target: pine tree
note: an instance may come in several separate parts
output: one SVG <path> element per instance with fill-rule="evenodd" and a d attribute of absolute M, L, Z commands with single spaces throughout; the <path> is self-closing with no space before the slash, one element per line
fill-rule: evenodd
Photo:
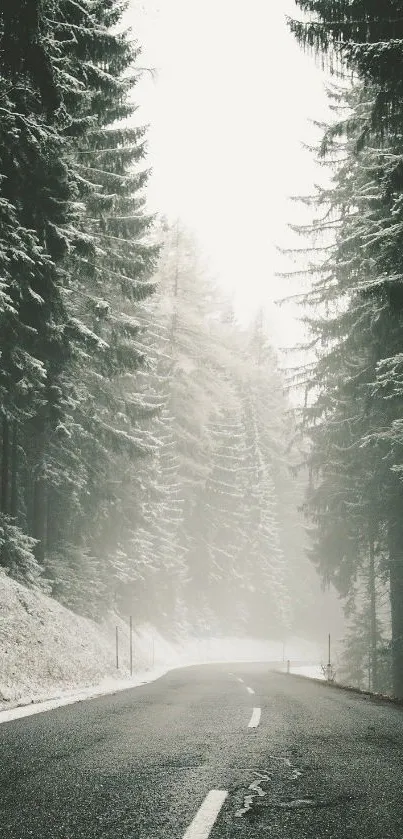
<path fill-rule="evenodd" d="M 139 306 L 155 288 L 150 278 L 157 250 L 147 239 L 152 220 L 144 210 L 147 173 L 142 167 L 144 152 L 144 128 L 123 124 L 120 120 L 133 120 L 136 108 L 130 97 L 137 77 L 134 67 L 140 51 L 128 34 L 118 28 L 124 10 L 122 4 L 113 0 L 107 3 L 62 4 L 56 32 L 64 58 L 64 70 L 76 79 L 76 86 L 65 100 L 70 116 L 65 133 L 69 143 L 69 165 L 77 196 L 85 210 L 82 224 L 76 228 L 76 236 L 83 244 L 71 253 L 69 261 L 70 284 L 66 291 L 66 302 L 70 317 L 70 328 L 78 344 L 71 368 L 69 411 L 64 425 L 67 435 L 67 454 L 61 479 L 57 468 L 51 494 L 52 521 L 58 521 L 61 508 L 63 526 L 52 530 L 49 548 L 51 556 L 48 566 L 57 588 L 57 555 L 70 552 L 71 517 L 75 522 L 76 546 L 72 546 L 72 573 L 80 590 L 74 559 L 77 546 L 88 556 L 95 556 L 102 567 L 103 589 L 107 604 L 114 598 L 119 600 L 121 587 L 141 576 L 136 570 L 131 544 L 139 515 L 139 485 L 132 478 L 127 459 L 132 463 L 151 453 L 153 446 L 142 423 L 148 409 L 137 392 L 135 376 L 145 357 Z M 82 453 L 80 468 L 82 481 L 79 491 L 71 492 L 71 477 L 77 468 L 76 449 Z M 74 32 L 73 49 L 67 35 L 70 27 Z M 52 463 L 57 463 L 58 452 L 51 452 Z M 71 511 L 66 517 L 66 497 Z"/>
<path fill-rule="evenodd" d="M 340 664 L 337 670 L 337 677 L 340 681 L 374 692 L 388 693 L 392 690 L 390 645 L 387 639 L 390 635 L 390 621 L 389 610 L 384 608 L 387 602 L 387 592 L 384 580 L 379 568 L 379 557 L 375 558 L 373 553 L 368 558 L 346 603 L 347 632 Z"/>
<path fill-rule="evenodd" d="M 204 502 L 206 507 L 205 522 L 205 533 L 206 551 L 204 571 L 210 588 L 209 600 L 215 612 L 228 624 L 237 623 L 242 609 L 240 591 L 244 585 L 248 586 L 243 559 L 247 536 L 245 528 L 245 490 L 247 465 L 245 433 L 242 420 L 238 419 L 235 410 L 223 409 L 211 429 L 213 444 L 213 460 L 210 474 L 206 483 Z"/>
<path fill-rule="evenodd" d="M 354 0 L 347 2 L 339 0 L 296 0 L 296 4 L 304 14 L 304 21 L 289 19 L 289 26 L 301 44 L 329 57 L 332 70 L 336 59 L 337 71 L 352 70 L 358 72 L 360 79 L 373 90 L 373 85 L 377 85 L 370 116 L 360 137 L 360 143 L 375 129 L 382 135 L 385 125 L 401 128 L 403 96 L 402 76 L 403 56 L 403 23 L 401 15 L 401 6 L 398 0 L 385 0 L 382 5 L 366 0 Z"/>
<path fill-rule="evenodd" d="M 54 430 L 63 411 L 63 391 L 60 378 L 71 356 L 72 346 L 67 329 L 68 317 L 62 294 L 64 278 L 62 263 L 69 241 L 68 229 L 78 212 L 74 209 L 73 192 L 63 154 L 61 96 L 56 77 L 52 26 L 47 18 L 48 4 L 26 3 L 21 1 L 14 4 L 4 3 L 0 13 L 0 37 L 2 46 L 0 64 L 0 90 L 2 114 L 0 138 L 0 166 L 1 204 L 3 216 L 1 249 L 5 282 L 1 329 L 2 367 L 0 389 L 2 406 L 2 514 L 27 529 L 36 540 L 36 559 L 42 563 L 44 552 L 45 500 L 45 440 Z M 26 467 L 26 493 L 25 506 L 21 497 L 23 462 Z"/>
<path fill-rule="evenodd" d="M 381 544 L 391 585 L 394 689 L 397 696 L 402 693 L 403 661 L 402 657 L 401 572 L 402 568 L 399 529 L 401 502 L 401 486 L 399 480 L 400 454 L 396 444 L 398 419 L 401 409 L 401 398 L 395 372 L 401 337 L 401 319 L 397 267 L 400 260 L 400 194 L 389 191 L 395 163 L 393 134 L 387 148 L 364 148 L 357 152 L 357 138 L 371 111 L 372 100 L 367 88 L 360 86 L 345 96 L 343 103 L 351 109 L 348 118 L 325 133 L 322 148 L 336 163 L 332 189 L 320 192 L 317 201 L 324 214 L 311 228 L 315 235 L 332 227 L 335 235 L 334 244 L 327 246 L 325 262 L 311 271 L 316 278 L 308 298 L 317 311 L 306 318 L 319 353 L 308 383 L 312 396 L 308 401 L 305 415 L 313 447 L 309 462 L 311 480 L 308 495 L 308 507 L 315 523 L 314 558 L 325 580 L 332 580 L 344 596 L 350 590 L 375 540 Z"/>
<path fill-rule="evenodd" d="M 5 282 L 1 289 L 2 367 L 0 390 L 3 421 L 1 500 L 3 513 L 35 537 L 37 560 L 46 567 L 56 593 L 72 602 L 74 589 L 85 604 L 82 588 L 88 585 L 87 594 L 105 598 L 116 571 L 124 577 L 117 512 L 119 508 L 121 529 L 128 524 L 127 497 L 135 497 L 138 509 L 139 487 L 132 481 L 128 492 L 127 454 L 134 461 L 152 450 L 147 431 L 140 424 L 147 409 L 137 397 L 133 377 L 144 357 L 137 305 L 154 290 L 149 278 L 156 252 L 147 240 L 151 221 L 144 209 L 144 189 L 148 174 L 140 167 L 144 152 L 144 128 L 126 127 L 119 120 L 133 118 L 135 107 L 131 101 L 138 47 L 118 27 L 125 7 L 118 1 L 72 3 L 66 0 L 4 4 L 0 13 L 2 48 L 1 85 L 4 118 L 1 122 L 0 161 L 3 221 L 0 254 Z M 117 469 L 122 473 L 118 488 L 112 477 Z M 106 531 L 109 539 L 99 548 Z"/>

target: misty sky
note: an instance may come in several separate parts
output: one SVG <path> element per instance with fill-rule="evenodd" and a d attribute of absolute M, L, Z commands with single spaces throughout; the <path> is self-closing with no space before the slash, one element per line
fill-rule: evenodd
<path fill-rule="evenodd" d="M 284 259 L 278 255 L 275 245 L 287 245 L 290 241 L 286 223 L 300 218 L 301 213 L 287 196 L 311 193 L 313 184 L 322 178 L 311 154 L 302 147 L 302 142 L 311 142 L 317 134 L 308 120 L 327 118 L 324 76 L 312 57 L 304 54 L 287 30 L 284 15 L 295 11 L 292 0 L 172 0 L 132 0 L 130 22 L 144 50 L 139 64 L 156 69 L 154 77 L 147 73 L 134 93 L 141 106 L 140 119 L 150 124 L 148 140 L 149 162 L 154 172 L 149 187 L 149 205 L 173 219 L 179 216 L 195 232 L 211 265 L 212 273 L 228 293 L 235 295 L 236 316 L 246 322 L 260 304 L 267 305 L 276 345 L 293 344 L 302 334 L 295 324 L 295 309 L 274 311 L 272 301 L 299 288 L 273 276 L 276 270 L 284 270 Z"/>

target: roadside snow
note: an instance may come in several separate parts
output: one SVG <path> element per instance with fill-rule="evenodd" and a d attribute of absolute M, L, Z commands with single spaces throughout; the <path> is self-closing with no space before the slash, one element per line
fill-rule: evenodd
<path fill-rule="evenodd" d="M 0 571 L 0 723 L 104 694 L 133 687 L 155 680 L 172 668 L 201 663 L 257 661 L 280 662 L 284 645 L 276 642 L 239 638 L 188 638 L 176 643 L 169 641 L 150 625 L 133 628 L 133 676 L 129 670 L 129 623 L 112 614 L 102 625 L 77 615 L 37 590 L 26 588 Z M 287 649 L 297 662 L 318 660 L 316 647 L 295 637 L 287 642 Z M 116 668 L 116 626 L 119 640 L 119 669 Z"/>
<path fill-rule="evenodd" d="M 122 620 L 112 615 L 108 621 L 99 625 L 90 620 L 76 615 L 39 591 L 26 588 L 0 572 L 0 710 L 14 706 L 40 702 L 44 700 L 67 700 L 78 691 L 106 692 L 123 681 L 127 687 L 129 675 L 129 629 Z M 150 627 L 142 627 L 133 632 L 133 651 L 136 682 L 143 681 L 150 675 L 156 679 L 162 667 L 178 664 L 180 660 L 175 648 Z M 119 670 L 116 667 L 115 631 L 117 625 L 119 633 Z"/>
<path fill-rule="evenodd" d="M 324 680 L 325 678 L 321 665 L 301 665 L 293 666 L 291 663 L 290 668 L 290 673 L 320 680 Z"/>
<path fill-rule="evenodd" d="M 99 685 L 69 692 L 63 692 L 59 697 L 38 702 L 31 701 L 30 705 L 21 705 L 4 710 L 0 710 L 0 724 L 6 722 L 16 719 L 55 709 L 56 708 L 107 694 L 112 694 L 118 691 L 141 685 L 157 679 L 166 673 L 169 668 L 160 667 L 150 671 L 138 672 L 135 677 L 129 677 L 126 679 L 117 679 L 111 678 L 103 680 Z"/>

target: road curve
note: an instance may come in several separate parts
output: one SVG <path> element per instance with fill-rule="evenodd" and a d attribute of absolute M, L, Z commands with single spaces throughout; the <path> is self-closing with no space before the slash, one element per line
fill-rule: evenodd
<path fill-rule="evenodd" d="M 362 839 L 403 839 L 402 765 L 403 745 L 403 711 L 396 707 L 310 681 L 269 672 L 265 664 L 236 664 L 193 667 L 173 671 L 154 683 L 0 725 L 0 839 L 208 839 Z"/>

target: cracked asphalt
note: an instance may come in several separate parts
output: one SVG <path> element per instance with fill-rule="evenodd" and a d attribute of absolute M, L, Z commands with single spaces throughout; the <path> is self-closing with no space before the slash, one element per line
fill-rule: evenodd
<path fill-rule="evenodd" d="M 403 839 L 403 709 L 308 680 L 269 672 L 265 664 L 255 664 L 209 665 L 175 670 L 153 683 L 0 725 L 0 839 L 181 839 L 211 789 L 229 791 L 210 833 L 211 839 L 298 839 Z M 254 706 L 261 709 L 260 723 L 254 728 L 248 728 Z"/>

